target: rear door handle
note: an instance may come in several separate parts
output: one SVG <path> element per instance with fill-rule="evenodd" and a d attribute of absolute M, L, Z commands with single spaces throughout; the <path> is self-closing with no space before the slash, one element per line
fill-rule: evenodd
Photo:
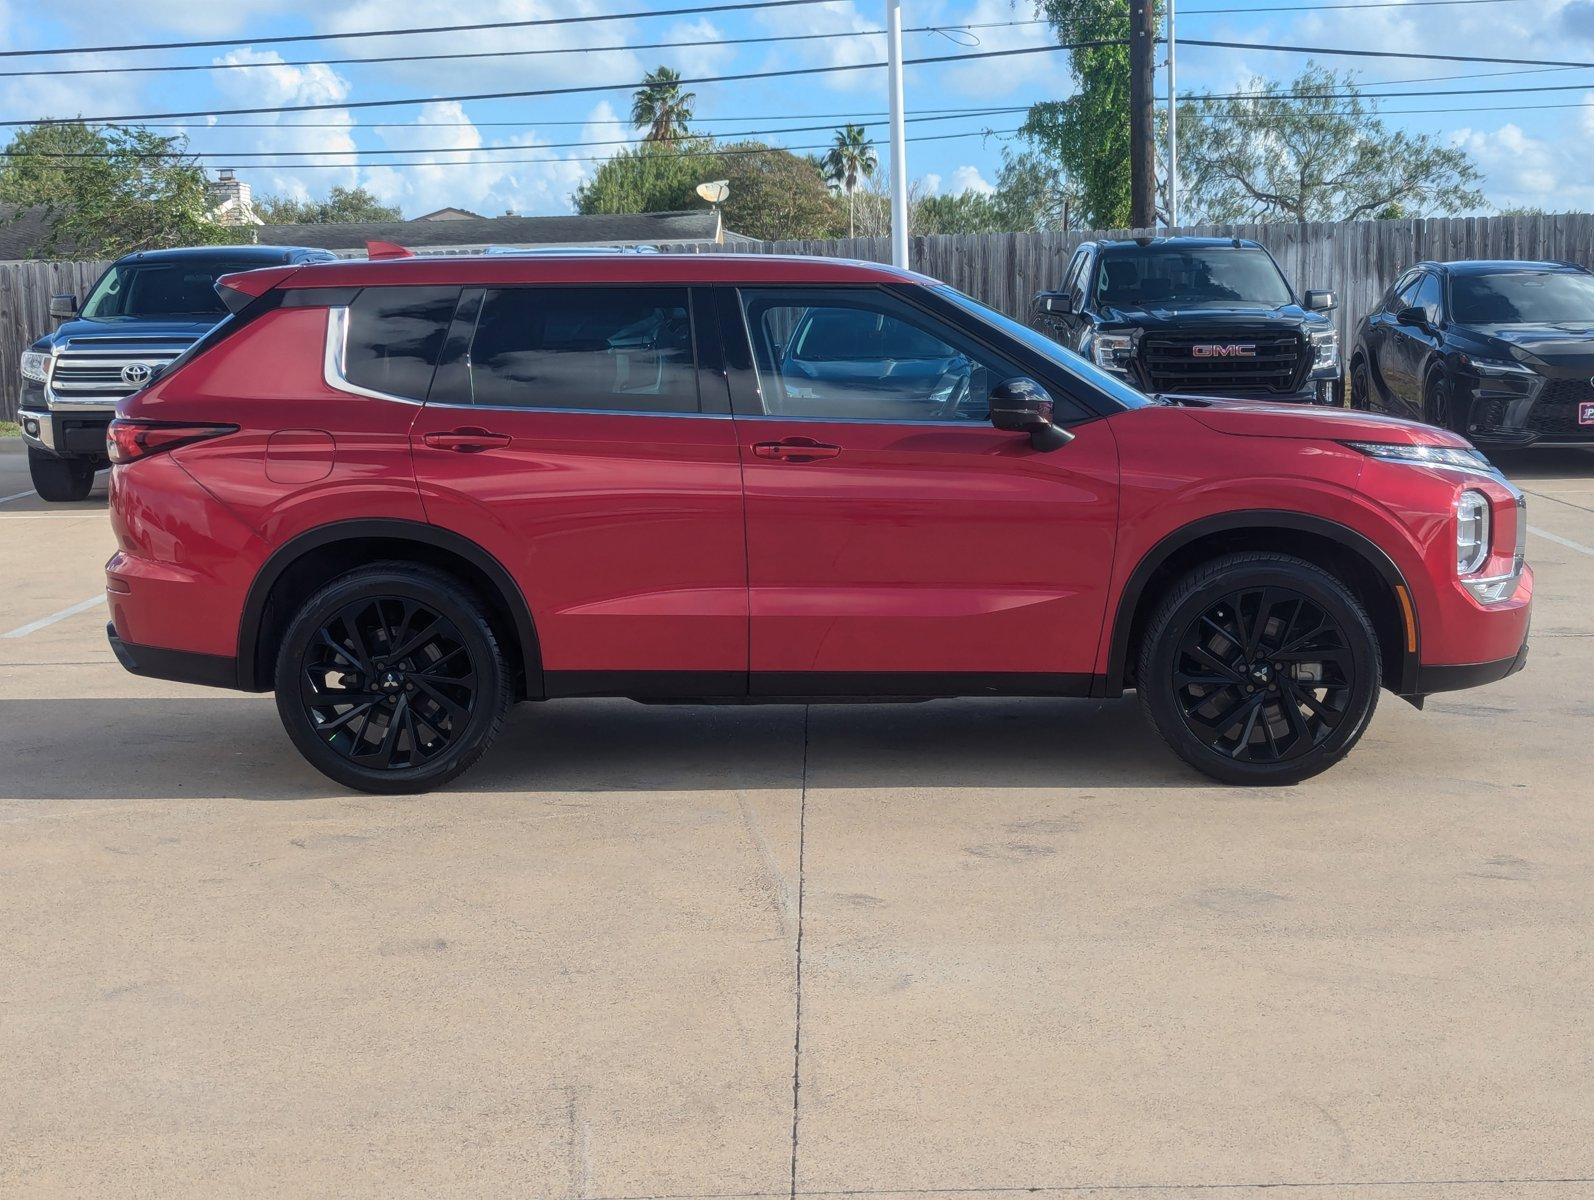
<path fill-rule="evenodd" d="M 475 453 L 488 449 L 508 446 L 512 440 L 510 436 L 478 428 L 463 428 L 450 431 L 423 434 L 422 441 L 429 447 L 464 453 Z"/>
<path fill-rule="evenodd" d="M 787 462 L 802 463 L 837 457 L 841 452 L 841 447 L 831 444 L 822 443 L 806 437 L 791 437 L 778 442 L 755 443 L 752 448 L 756 457 Z"/>

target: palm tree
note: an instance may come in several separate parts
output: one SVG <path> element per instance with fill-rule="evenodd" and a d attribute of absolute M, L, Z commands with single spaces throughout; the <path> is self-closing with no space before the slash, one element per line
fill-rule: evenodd
<path fill-rule="evenodd" d="M 631 121 L 636 129 L 646 128 L 645 141 L 672 143 L 687 134 L 687 124 L 692 118 L 695 93 L 682 93 L 680 89 L 680 73 L 670 68 L 662 66 L 644 77 L 643 86 L 634 93 Z"/>
<path fill-rule="evenodd" d="M 849 237 L 855 236 L 853 195 L 860 182 L 872 176 L 878 166 L 878 159 L 872 141 L 868 139 L 862 126 L 848 124 L 836 132 L 833 146 L 824 157 L 822 164 L 828 182 L 846 192 L 848 198 L 849 218 Z"/>

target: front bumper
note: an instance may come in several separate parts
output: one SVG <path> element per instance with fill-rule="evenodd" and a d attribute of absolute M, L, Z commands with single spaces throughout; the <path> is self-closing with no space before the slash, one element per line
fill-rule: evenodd
<path fill-rule="evenodd" d="M 1467 410 L 1466 436 L 1476 444 L 1502 448 L 1536 446 L 1594 446 L 1594 424 L 1582 424 L 1578 418 L 1581 406 L 1594 401 L 1594 382 L 1581 377 L 1573 379 L 1549 378 L 1536 374 L 1518 377 L 1481 376 L 1474 380 L 1462 380 L 1471 393 L 1471 402 Z"/>
<path fill-rule="evenodd" d="M 1412 699 L 1437 693 L 1469 689 L 1497 682 L 1523 669 L 1527 661 L 1529 647 L 1526 640 L 1514 656 L 1492 661 L 1472 664 L 1418 666 L 1416 674 L 1416 684 L 1410 695 Z"/>
<path fill-rule="evenodd" d="M 115 414 L 115 409 L 60 411 L 24 408 L 19 411 L 17 419 L 22 428 L 23 439 L 29 446 L 63 458 L 81 458 L 106 459 L 106 436 L 108 427 Z"/>

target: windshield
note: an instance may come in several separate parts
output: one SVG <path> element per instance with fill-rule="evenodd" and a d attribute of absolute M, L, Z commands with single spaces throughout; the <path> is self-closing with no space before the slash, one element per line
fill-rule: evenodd
<path fill-rule="evenodd" d="M 1153 401 L 1122 379 L 1103 370 L 1044 335 L 1031 329 L 948 285 L 942 284 L 933 289 L 936 294 L 1015 338 L 1085 385 L 1105 393 L 1125 408 L 1135 409 L 1153 405 Z"/>
<path fill-rule="evenodd" d="M 1102 256 L 1095 287 L 1097 307 L 1120 308 L 1225 306 L 1240 303 L 1276 308 L 1292 303 L 1293 298 L 1287 282 L 1269 254 L 1257 248 L 1221 247 L 1146 249 L 1107 252 Z"/>
<path fill-rule="evenodd" d="M 1451 282 L 1454 320 L 1462 324 L 1472 325 L 1547 324 L 1572 323 L 1583 325 L 1594 323 L 1594 277 L 1580 273 L 1562 272 L 1512 272 L 1492 275 L 1458 275 Z"/>
<path fill-rule="evenodd" d="M 217 262 L 198 264 L 175 262 L 145 262 L 113 265 L 97 283 L 84 303 L 81 315 L 90 320 L 161 318 L 219 319 L 227 310 L 213 287 L 221 275 L 259 268 L 260 263 Z"/>

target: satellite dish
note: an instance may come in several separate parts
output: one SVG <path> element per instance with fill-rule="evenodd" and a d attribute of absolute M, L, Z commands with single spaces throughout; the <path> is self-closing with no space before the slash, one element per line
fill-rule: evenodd
<path fill-rule="evenodd" d="M 719 181 L 706 182 L 697 186 L 696 191 L 697 195 L 711 204 L 718 204 L 723 202 L 729 194 L 728 180 Z"/>

